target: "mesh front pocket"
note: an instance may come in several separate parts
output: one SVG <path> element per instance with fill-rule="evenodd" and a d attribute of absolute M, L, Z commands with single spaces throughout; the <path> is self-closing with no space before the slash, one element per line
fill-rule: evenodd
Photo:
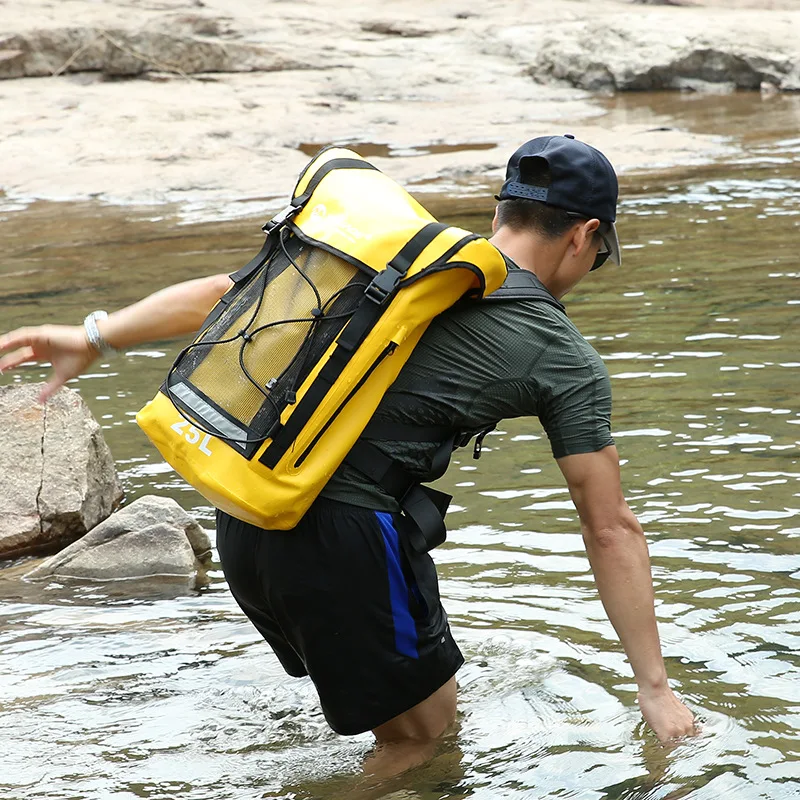
<path fill-rule="evenodd" d="M 370 278 L 347 262 L 321 249 L 304 244 L 295 237 L 289 237 L 222 314 L 180 358 L 168 379 L 168 390 L 173 400 L 177 397 L 200 425 L 204 425 L 250 455 L 269 434 L 286 405 L 294 402 L 294 394 L 319 359 L 327 350 L 356 307 Z M 227 421 L 227 426 L 219 417 L 220 413 Z"/>

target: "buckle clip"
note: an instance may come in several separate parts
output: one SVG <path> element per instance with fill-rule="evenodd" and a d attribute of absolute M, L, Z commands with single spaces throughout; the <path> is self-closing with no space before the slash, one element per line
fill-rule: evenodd
<path fill-rule="evenodd" d="M 377 274 L 365 289 L 365 297 L 380 306 L 384 305 L 389 298 L 393 295 L 398 285 L 404 274 L 397 270 L 389 264 L 386 269 Z"/>
<path fill-rule="evenodd" d="M 268 234 L 281 227 L 292 218 L 300 211 L 301 206 L 296 206 L 290 203 L 270 220 L 262 226 L 262 231 Z"/>
<path fill-rule="evenodd" d="M 483 446 L 483 439 L 495 428 L 489 428 L 480 432 L 476 435 L 473 450 L 473 459 L 477 460 L 481 457 Z"/>

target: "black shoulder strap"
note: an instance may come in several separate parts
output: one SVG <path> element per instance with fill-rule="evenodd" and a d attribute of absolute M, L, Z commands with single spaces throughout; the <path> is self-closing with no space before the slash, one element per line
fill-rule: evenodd
<path fill-rule="evenodd" d="M 355 468 L 397 500 L 408 522 L 406 529 L 411 546 L 419 553 L 426 552 L 444 542 L 446 535 L 444 519 L 451 496 L 422 484 L 406 470 L 402 464 L 384 453 L 371 440 L 392 439 L 417 442 L 437 442 L 437 448 L 426 480 L 436 480 L 444 474 L 449 464 L 451 454 L 454 448 L 466 445 L 470 438 L 477 434 L 473 457 L 479 459 L 483 438 L 494 429 L 495 424 L 476 431 L 456 432 L 449 428 L 434 426 L 425 427 L 402 423 L 373 421 L 368 423 L 362 435 L 345 458 L 345 462 Z"/>
<path fill-rule="evenodd" d="M 509 269 L 507 277 L 502 286 L 481 300 L 481 302 L 507 302 L 515 300 L 534 299 L 543 301 L 557 308 L 562 312 L 566 313 L 565 306 L 555 298 L 532 272 L 519 268 Z"/>

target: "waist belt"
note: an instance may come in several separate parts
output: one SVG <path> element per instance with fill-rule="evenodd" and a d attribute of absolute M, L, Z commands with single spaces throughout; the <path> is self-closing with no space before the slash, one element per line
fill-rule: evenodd
<path fill-rule="evenodd" d="M 403 512 L 412 524 L 407 527 L 410 543 L 416 552 L 425 553 L 441 544 L 447 539 L 444 518 L 452 496 L 422 484 L 406 470 L 402 464 L 384 453 L 370 439 L 425 442 L 439 442 L 426 480 L 436 480 L 446 472 L 453 448 L 465 445 L 476 432 L 462 432 L 442 427 L 426 427 L 389 423 L 370 422 L 344 460 L 378 485 L 398 502 Z M 483 438 L 494 426 L 478 431 L 473 456 L 479 458 Z"/>

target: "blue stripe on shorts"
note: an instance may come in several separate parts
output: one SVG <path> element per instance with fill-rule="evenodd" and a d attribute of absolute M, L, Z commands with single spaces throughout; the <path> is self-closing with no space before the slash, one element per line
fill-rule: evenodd
<path fill-rule="evenodd" d="M 417 646 L 418 641 L 416 624 L 411 614 L 408 599 L 408 591 L 401 564 L 399 536 L 389 512 L 375 512 L 384 539 L 391 605 L 395 635 L 395 645 L 398 652 L 415 659 L 419 658 Z"/>

